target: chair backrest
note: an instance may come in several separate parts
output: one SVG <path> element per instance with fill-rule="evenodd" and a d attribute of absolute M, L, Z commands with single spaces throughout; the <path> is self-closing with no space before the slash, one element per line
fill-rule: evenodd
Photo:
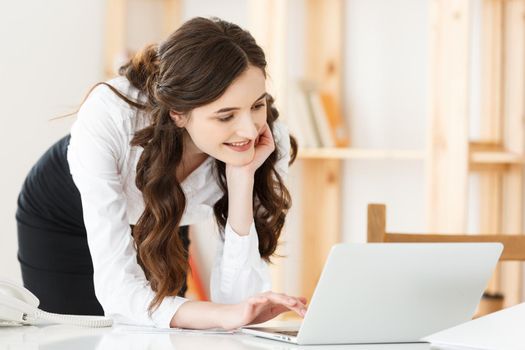
<path fill-rule="evenodd" d="M 437 242 L 441 243 L 454 242 L 499 242 L 503 244 L 504 248 L 499 260 L 502 261 L 525 261 L 525 235 L 492 234 L 490 235 L 480 234 L 476 235 L 468 234 L 412 234 L 394 233 L 386 232 L 386 206 L 383 204 L 368 204 L 368 212 L 367 241 L 370 243 L 393 242 Z M 504 297 L 500 292 L 485 292 L 475 317 L 482 316 L 502 309 Z"/>
<path fill-rule="evenodd" d="M 368 226 L 367 228 L 368 242 L 442 242 L 499 242 L 503 244 L 504 248 L 499 261 L 525 261 L 525 235 L 493 234 L 489 235 L 481 234 L 474 235 L 470 234 L 416 234 L 394 233 L 386 232 L 386 206 L 383 204 L 368 204 Z"/>

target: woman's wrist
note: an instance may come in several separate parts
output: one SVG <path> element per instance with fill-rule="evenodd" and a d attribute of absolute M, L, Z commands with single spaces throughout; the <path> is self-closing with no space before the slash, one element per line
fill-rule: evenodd
<path fill-rule="evenodd" d="M 240 166 L 236 166 L 226 165 L 225 173 L 227 181 L 228 182 L 232 181 L 235 182 L 239 181 L 244 182 L 251 179 L 253 181 L 255 173 L 255 172 L 248 168 Z"/>
<path fill-rule="evenodd" d="M 170 321 L 170 328 L 206 329 L 215 328 L 223 328 L 223 317 L 221 317 L 229 305 L 200 301 L 187 301 L 179 307 L 177 311 Z"/>
<path fill-rule="evenodd" d="M 249 230 L 253 220 L 253 200 L 254 178 L 253 173 L 239 169 L 233 169 L 227 173 L 228 195 L 228 221 L 233 230 L 239 235 L 244 236 L 249 234 Z"/>

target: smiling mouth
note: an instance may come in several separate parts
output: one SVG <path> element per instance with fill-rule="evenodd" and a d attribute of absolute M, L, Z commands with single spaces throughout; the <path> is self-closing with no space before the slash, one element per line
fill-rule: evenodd
<path fill-rule="evenodd" d="M 240 142 L 226 143 L 224 144 L 230 145 L 236 147 L 241 147 L 249 143 L 250 141 L 248 140 L 246 141 Z"/>
<path fill-rule="evenodd" d="M 239 142 L 227 143 L 223 143 L 231 149 L 238 152 L 242 152 L 246 151 L 251 148 L 252 141 L 250 140 L 246 140 L 248 141 Z"/>

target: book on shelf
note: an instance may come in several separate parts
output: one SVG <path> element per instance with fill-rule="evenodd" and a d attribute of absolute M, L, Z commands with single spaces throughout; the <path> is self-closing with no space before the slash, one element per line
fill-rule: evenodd
<path fill-rule="evenodd" d="M 319 92 L 316 90 L 305 90 L 306 95 L 309 103 L 310 113 L 313 118 L 315 127 L 317 131 L 321 147 L 335 147 L 335 143 L 331 133 L 330 126 L 328 122 L 328 118 L 325 112 L 323 104 Z"/>
<path fill-rule="evenodd" d="M 298 143 L 301 148 L 316 148 L 321 145 L 318 133 L 315 124 L 314 118 L 310 111 L 308 98 L 305 94 L 301 84 L 297 83 L 293 83 L 290 91 L 291 99 L 290 112 L 287 118 L 291 135 L 296 137 Z"/>
<path fill-rule="evenodd" d="M 348 147 L 350 144 L 349 130 L 340 110 L 340 108 L 337 104 L 334 95 L 327 92 L 320 92 L 319 94 L 323 105 L 325 114 L 327 118 L 330 129 L 331 134 L 336 147 Z"/>
<path fill-rule="evenodd" d="M 289 125 L 292 134 L 296 136 L 300 147 L 305 148 L 332 147 L 347 147 L 349 144 L 349 134 L 346 124 L 333 95 L 325 91 L 321 91 L 315 83 L 310 81 L 303 80 L 296 82 L 291 90 L 292 96 L 292 106 L 289 118 Z"/>

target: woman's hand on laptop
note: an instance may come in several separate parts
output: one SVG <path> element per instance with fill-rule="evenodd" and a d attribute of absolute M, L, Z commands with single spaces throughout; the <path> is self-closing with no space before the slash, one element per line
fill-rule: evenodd
<path fill-rule="evenodd" d="M 284 294 L 268 291 L 253 296 L 238 304 L 228 305 L 228 310 L 222 314 L 224 315 L 222 328 L 227 329 L 235 329 L 243 326 L 265 322 L 274 318 L 282 313 L 289 311 L 293 311 L 303 318 L 307 309 L 306 305 L 307 299 L 304 297 L 295 297 Z"/>

